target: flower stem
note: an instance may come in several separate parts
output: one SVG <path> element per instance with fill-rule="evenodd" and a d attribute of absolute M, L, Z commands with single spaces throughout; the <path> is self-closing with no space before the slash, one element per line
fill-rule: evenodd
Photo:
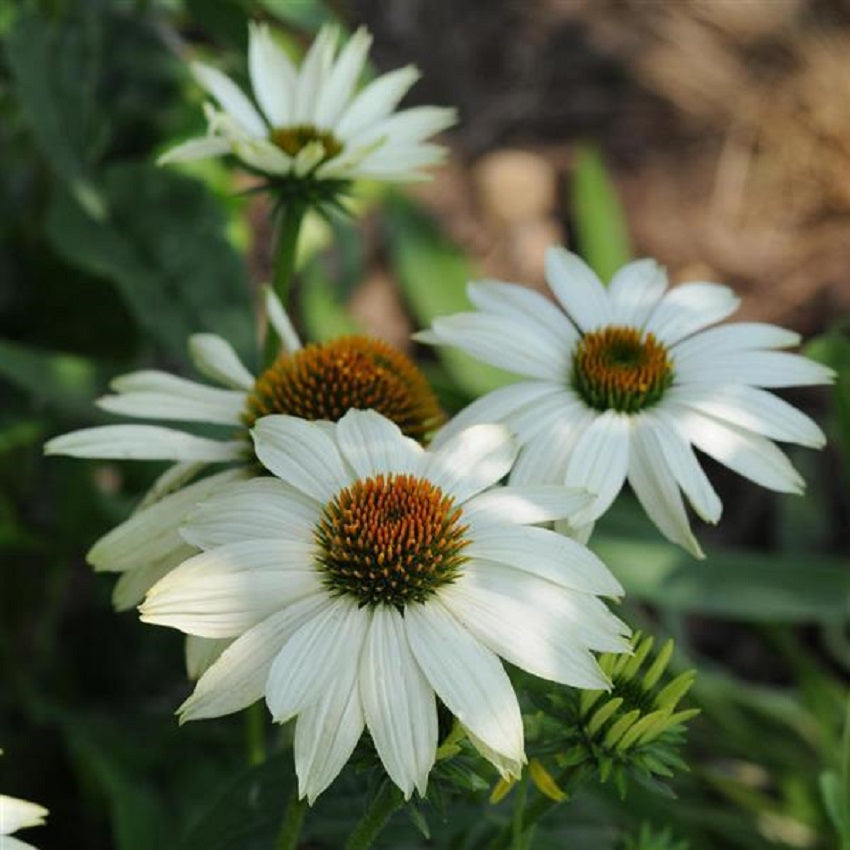
<path fill-rule="evenodd" d="M 301 828 L 308 806 L 306 799 L 299 799 L 297 789 L 292 794 L 286 808 L 280 832 L 274 850 L 297 850 Z"/>
<path fill-rule="evenodd" d="M 250 766 L 255 766 L 264 763 L 266 756 L 265 733 L 265 717 L 263 703 L 259 701 L 245 709 L 245 734 L 247 757 Z"/>
<path fill-rule="evenodd" d="M 302 223 L 309 206 L 296 201 L 291 201 L 281 208 L 275 255 L 272 286 L 282 305 L 286 308 L 290 292 L 290 287 L 295 265 L 297 245 Z M 268 324 L 266 333 L 265 358 L 266 365 L 270 365 L 275 359 L 279 350 L 280 340 L 273 326 Z"/>
<path fill-rule="evenodd" d="M 527 777 L 525 776 L 519 781 L 514 803 L 514 812 L 511 827 L 512 835 L 511 850 L 523 850 L 523 819 L 527 797 Z"/>
<path fill-rule="evenodd" d="M 400 807 L 402 800 L 401 794 L 393 783 L 385 781 L 352 833 L 345 846 L 346 850 L 366 850 L 370 848 L 393 814 Z"/>

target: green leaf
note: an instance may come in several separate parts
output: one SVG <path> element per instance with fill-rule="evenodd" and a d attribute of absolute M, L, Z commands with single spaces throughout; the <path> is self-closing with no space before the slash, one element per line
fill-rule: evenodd
<path fill-rule="evenodd" d="M 596 148 L 588 146 L 579 146 L 576 151 L 572 185 L 572 208 L 577 235 L 578 251 L 604 282 L 608 282 L 616 271 L 631 259 L 631 252 L 627 226 L 623 209 L 600 152 Z"/>
<path fill-rule="evenodd" d="M 109 201 L 110 215 L 105 221 L 94 220 L 68 193 L 59 193 L 51 205 L 47 221 L 48 237 L 57 251 L 68 261 L 111 282 L 120 293 L 139 324 L 170 356 L 184 362 L 187 337 L 192 333 L 210 330 L 227 338 L 253 366 L 255 354 L 254 326 L 244 264 L 225 237 L 225 221 L 216 203 L 202 184 L 148 164 L 121 164 L 104 171 L 104 192 Z"/>
<path fill-rule="evenodd" d="M 671 544 L 600 535 L 593 540 L 591 546 L 611 568 L 624 587 L 627 596 L 654 604 L 666 610 L 702 614 L 755 622 L 804 622 L 840 620 L 850 614 L 850 571 L 847 560 L 810 553 L 805 559 L 795 555 L 728 550 L 711 553 L 706 561 L 695 561 Z"/>
<path fill-rule="evenodd" d="M 402 198 L 397 196 L 392 198 L 388 206 L 387 227 L 394 269 L 404 294 L 421 328 L 427 328 L 435 317 L 472 309 L 466 294 L 466 283 L 476 276 L 468 258 L 440 232 L 433 221 Z M 441 362 L 459 388 L 469 397 L 477 397 L 513 380 L 509 373 L 479 361 L 451 347 L 440 347 L 435 350 Z"/>

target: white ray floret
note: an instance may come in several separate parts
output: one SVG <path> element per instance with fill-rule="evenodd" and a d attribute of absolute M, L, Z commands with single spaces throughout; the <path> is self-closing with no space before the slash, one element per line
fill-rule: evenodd
<path fill-rule="evenodd" d="M 764 323 L 717 324 L 734 312 L 740 301 L 728 287 L 696 281 L 668 289 L 665 270 L 649 258 L 630 263 L 617 272 L 607 289 L 580 257 L 554 246 L 546 254 L 547 280 L 555 301 L 520 286 L 496 281 L 470 282 L 467 293 L 477 310 L 435 319 L 431 328 L 416 336 L 423 342 L 457 347 L 482 360 L 523 376 L 523 380 L 487 394 L 459 413 L 435 438 L 435 446 L 452 439 L 460 429 L 481 422 L 503 422 L 517 434 L 522 448 L 509 478 L 512 484 L 565 484 L 586 489 L 597 496 L 591 506 L 574 516 L 574 533 L 585 532 L 608 509 L 627 480 L 661 532 L 699 558 L 703 555 L 690 527 L 682 493 L 703 521 L 718 522 L 722 505 L 693 452 L 692 445 L 759 485 L 782 492 L 801 493 L 804 482 L 773 439 L 818 448 L 824 445 L 824 434 L 814 421 L 766 389 L 829 383 L 834 377 L 832 371 L 799 355 L 777 350 L 799 343 L 798 334 Z"/>
<path fill-rule="evenodd" d="M 442 701 L 469 733 L 470 739 L 504 774 L 518 775 L 525 760 L 522 723 L 516 695 L 498 657 L 559 683 L 598 689 L 608 685 L 590 650 L 627 651 L 627 629 L 598 598 L 621 595 L 622 589 L 600 560 L 581 545 L 539 525 L 586 509 L 593 497 L 563 486 L 500 487 L 518 448 L 509 431 L 500 425 L 474 425 L 431 451 L 403 436 L 398 427 L 374 411 L 350 411 L 332 427 L 285 416 L 265 416 L 253 428 L 256 455 L 276 477 L 226 485 L 195 510 L 184 530 L 185 537 L 206 550 L 176 568 L 147 592 L 141 619 L 196 635 L 233 640 L 202 677 L 181 710 L 182 721 L 236 712 L 263 697 L 277 722 L 296 718 L 295 761 L 301 795 L 312 801 L 330 784 L 348 760 L 365 728 L 388 774 L 405 795 L 425 791 L 438 744 L 436 700 Z"/>
<path fill-rule="evenodd" d="M 164 165 L 232 153 L 250 167 L 278 179 L 344 180 L 371 178 L 393 181 L 422 179 L 424 169 L 443 160 L 445 149 L 426 140 L 455 123 L 455 110 L 428 106 L 397 111 L 398 104 L 420 75 L 410 66 L 380 76 L 358 90 L 372 38 L 364 28 L 358 29 L 338 52 L 339 31 L 333 26 L 323 26 L 298 68 L 264 24 L 250 24 L 248 66 L 255 103 L 224 74 L 205 63 L 193 62 L 191 68 L 194 78 L 216 103 L 205 106 L 209 133 L 171 148 L 159 160 Z"/>
<path fill-rule="evenodd" d="M 48 814 L 48 810 L 38 804 L 12 797 L 0 794 L 0 849 L 5 850 L 37 850 L 32 845 L 11 835 L 19 830 L 37 826 L 43 825 Z"/>

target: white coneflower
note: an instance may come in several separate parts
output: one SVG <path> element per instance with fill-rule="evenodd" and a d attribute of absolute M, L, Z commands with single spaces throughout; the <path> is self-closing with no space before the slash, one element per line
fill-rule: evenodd
<path fill-rule="evenodd" d="M 249 167 L 268 176 L 272 182 L 297 184 L 370 178 L 393 181 L 419 179 L 423 169 L 443 160 L 444 149 L 425 140 L 456 122 L 455 110 L 426 106 L 395 111 L 402 97 L 420 76 L 412 65 L 380 76 L 358 91 L 358 83 L 372 39 L 365 29 L 358 29 L 337 55 L 338 28 L 330 25 L 323 27 L 297 69 L 263 24 L 252 24 L 249 33 L 249 73 L 257 106 L 228 77 L 211 66 L 196 61 L 190 65 L 195 79 L 215 100 L 220 108 L 207 104 L 208 135 L 173 147 L 160 158 L 160 163 L 180 162 L 232 153 Z"/>
<path fill-rule="evenodd" d="M 48 810 L 41 806 L 31 802 L 3 795 L 0 795 L 0 850 L 37 850 L 32 845 L 12 836 L 14 832 L 31 827 L 43 825 L 48 814 Z"/>
<path fill-rule="evenodd" d="M 153 586 L 141 608 L 143 619 L 207 638 L 236 639 L 204 675 L 181 711 L 183 720 L 217 716 L 241 709 L 264 696 L 276 722 L 297 717 L 294 746 L 300 793 L 312 802 L 340 772 L 366 727 L 389 776 L 408 798 L 416 787 L 423 794 L 437 746 L 436 695 L 461 722 L 475 745 L 505 774 L 518 775 L 524 760 L 523 728 L 516 695 L 498 657 L 552 681 L 593 689 L 608 685 L 589 650 L 624 651 L 626 629 L 597 596 L 621 594 L 621 588 L 602 563 L 581 544 L 533 524 L 569 516 L 587 503 L 588 495 L 565 487 L 493 487 L 511 467 L 517 447 L 505 427 L 485 424 L 463 431 L 433 452 L 424 449 L 377 412 L 350 411 L 332 428 L 281 415 L 258 420 L 253 432 L 257 457 L 275 476 L 232 485 L 198 508 L 183 534 L 203 550 Z"/>
<path fill-rule="evenodd" d="M 407 435 L 421 440 L 442 421 L 439 405 L 424 376 L 404 354 L 378 339 L 354 335 L 303 347 L 275 296 L 268 292 L 268 314 L 285 347 L 278 359 L 255 379 L 226 340 L 213 334 L 197 334 L 189 339 L 189 351 L 198 371 L 227 388 L 213 387 L 159 371 L 145 370 L 120 377 L 111 382 L 116 394 L 103 397 L 96 403 L 106 411 L 146 419 L 207 423 L 228 428 L 224 439 L 203 438 L 176 428 L 147 425 L 118 424 L 82 429 L 49 440 L 44 451 L 84 458 L 166 460 L 176 462 L 155 485 L 150 496 L 132 517 L 108 533 L 93 546 L 87 557 L 96 570 L 122 573 L 113 594 L 117 609 L 129 609 L 138 603 L 152 584 L 194 551 L 181 538 L 178 531 L 190 509 L 225 483 L 257 473 L 249 432 L 256 418 L 271 413 L 284 413 L 309 419 L 336 421 L 350 408 L 377 409 L 398 424 Z M 228 468 L 194 481 L 201 473 L 225 464 Z"/>
<path fill-rule="evenodd" d="M 436 443 L 473 422 L 505 422 L 517 433 L 523 447 L 510 478 L 512 483 L 564 483 L 597 493 L 596 503 L 573 521 L 586 525 L 606 511 L 627 478 L 642 505 L 663 534 L 697 556 L 703 555 L 689 525 L 680 489 L 702 519 L 714 523 L 720 518 L 721 502 L 699 464 L 691 445 L 756 483 L 782 492 L 801 492 L 804 482 L 772 439 L 821 448 L 825 436 L 810 418 L 763 388 L 827 383 L 834 377 L 832 371 L 799 355 L 775 350 L 799 343 L 798 334 L 769 324 L 745 323 L 714 326 L 735 311 L 740 301 L 728 287 L 710 283 L 686 283 L 668 290 L 665 270 L 652 260 L 635 261 L 620 269 L 607 288 L 579 257 L 553 246 L 546 256 L 547 281 L 558 303 L 521 286 L 492 281 L 470 282 L 468 293 L 478 311 L 435 319 L 432 329 L 416 336 L 423 342 L 454 345 L 483 360 L 531 379 L 500 388 L 473 403 L 446 426 Z"/>

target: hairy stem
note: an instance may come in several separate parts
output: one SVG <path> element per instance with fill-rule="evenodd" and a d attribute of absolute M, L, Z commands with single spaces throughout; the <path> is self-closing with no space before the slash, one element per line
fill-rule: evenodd
<path fill-rule="evenodd" d="M 385 781 L 352 833 L 345 846 L 347 850 L 366 850 L 370 848 L 393 814 L 402 803 L 401 793 L 391 782 Z"/>

